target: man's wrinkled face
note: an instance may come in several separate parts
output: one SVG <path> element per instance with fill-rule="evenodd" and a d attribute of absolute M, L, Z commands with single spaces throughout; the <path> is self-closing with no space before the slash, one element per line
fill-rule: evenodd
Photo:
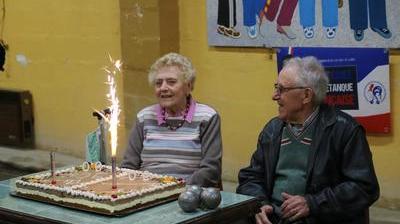
<path fill-rule="evenodd" d="M 304 100 L 305 96 L 304 92 L 307 88 L 296 84 L 296 73 L 295 69 L 289 68 L 285 68 L 281 70 L 281 71 L 275 84 L 275 90 L 273 94 L 272 99 L 277 102 L 278 106 L 279 118 L 287 122 L 295 123 L 302 122 L 301 113 L 304 107 Z"/>
<path fill-rule="evenodd" d="M 161 107 L 166 108 L 168 112 L 172 111 L 173 112 L 178 112 L 186 107 L 186 97 L 190 94 L 191 90 L 191 84 L 185 82 L 182 73 L 178 67 L 174 66 L 168 66 L 160 69 L 156 75 L 154 84 L 155 94 Z"/>

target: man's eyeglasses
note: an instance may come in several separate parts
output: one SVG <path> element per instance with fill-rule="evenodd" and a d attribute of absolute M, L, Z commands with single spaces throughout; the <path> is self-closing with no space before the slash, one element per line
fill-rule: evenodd
<path fill-rule="evenodd" d="M 281 94 L 285 92 L 287 92 L 291 90 L 298 89 L 306 89 L 310 87 L 301 87 L 303 86 L 295 87 L 285 87 L 279 84 L 275 83 L 274 85 L 274 89 L 277 94 Z"/>

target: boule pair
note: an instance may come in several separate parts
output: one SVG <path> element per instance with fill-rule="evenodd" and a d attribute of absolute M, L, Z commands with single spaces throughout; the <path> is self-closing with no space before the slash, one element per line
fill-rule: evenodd
<path fill-rule="evenodd" d="M 221 201 L 220 189 L 211 187 L 207 188 L 203 188 L 197 185 L 187 185 L 185 191 L 181 193 L 178 199 L 178 203 L 182 210 L 186 212 L 193 212 L 199 207 L 203 209 L 213 209 L 217 208 Z"/>

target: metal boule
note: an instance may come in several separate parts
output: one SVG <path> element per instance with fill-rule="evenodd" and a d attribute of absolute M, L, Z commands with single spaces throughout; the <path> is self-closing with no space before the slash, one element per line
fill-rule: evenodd
<path fill-rule="evenodd" d="M 214 209 L 218 207 L 221 201 L 221 194 L 219 189 L 210 187 L 211 188 L 206 188 L 202 191 L 200 199 L 201 201 L 202 207 L 204 207 L 208 209 Z"/>
<path fill-rule="evenodd" d="M 200 200 L 201 193 L 203 189 L 198 185 L 186 185 L 186 191 L 190 191 L 194 193 L 199 199 Z"/>
<path fill-rule="evenodd" d="M 196 210 L 199 205 L 199 198 L 196 194 L 191 191 L 185 191 L 180 194 L 178 198 L 178 203 L 181 209 L 186 212 L 192 212 Z"/>

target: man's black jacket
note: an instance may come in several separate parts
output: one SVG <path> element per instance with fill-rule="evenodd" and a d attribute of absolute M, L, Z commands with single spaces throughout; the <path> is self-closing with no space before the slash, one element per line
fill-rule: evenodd
<path fill-rule="evenodd" d="M 321 105 L 319 114 L 316 122 L 307 171 L 306 198 L 310 211 L 310 216 L 306 219 L 307 223 L 368 223 L 368 207 L 379 198 L 379 186 L 373 165 L 371 152 L 366 138 L 364 129 L 349 115 L 325 105 Z M 239 185 L 237 189 L 238 193 L 254 196 L 259 198 L 263 204 L 268 204 L 271 199 L 275 176 L 275 170 L 279 155 L 280 142 L 284 121 L 274 117 L 264 128 L 259 136 L 257 148 L 253 155 L 249 166 L 240 170 L 239 175 Z"/>

